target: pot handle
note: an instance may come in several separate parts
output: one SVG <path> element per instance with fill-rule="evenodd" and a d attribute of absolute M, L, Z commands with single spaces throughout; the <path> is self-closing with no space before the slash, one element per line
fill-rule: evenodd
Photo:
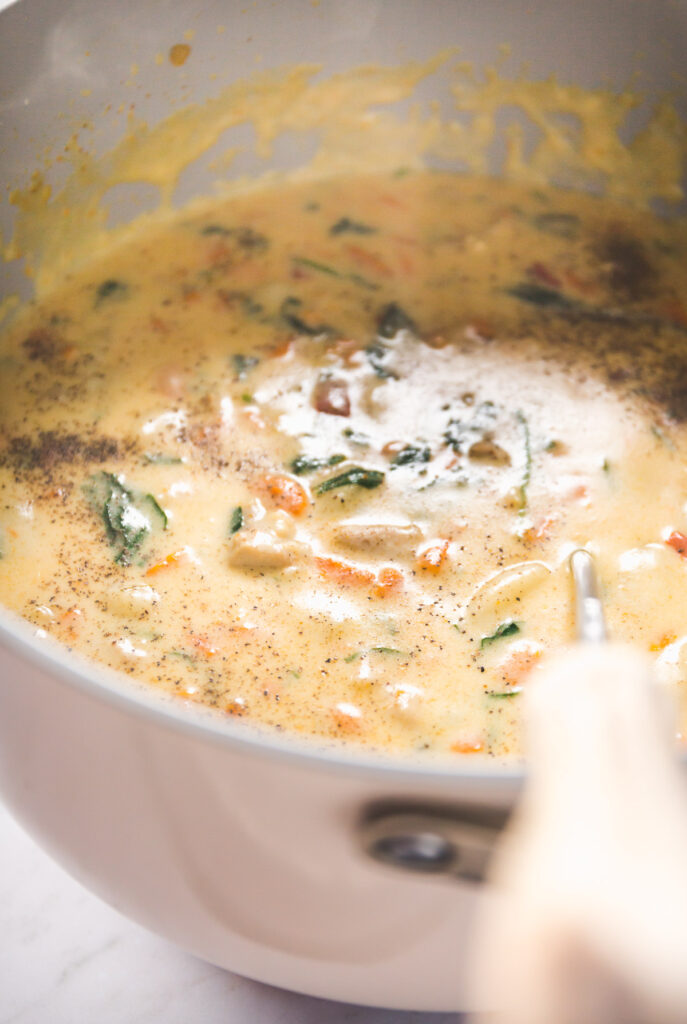
<path fill-rule="evenodd" d="M 380 863 L 405 871 L 430 875 L 449 876 L 462 881 L 474 883 L 484 881 L 493 850 L 509 819 L 510 811 L 469 806 L 414 804 L 400 801 L 372 804 L 367 808 L 359 825 L 358 839 L 365 854 Z"/>

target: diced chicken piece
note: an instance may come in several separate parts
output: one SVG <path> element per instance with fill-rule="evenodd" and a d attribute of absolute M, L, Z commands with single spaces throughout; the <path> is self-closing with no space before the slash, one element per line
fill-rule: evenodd
<path fill-rule="evenodd" d="M 285 539 L 272 529 L 262 523 L 256 528 L 247 527 L 234 534 L 229 543 L 229 564 L 235 567 L 251 569 L 281 569 L 291 565 L 309 553 L 308 545 L 298 541 Z"/>
<path fill-rule="evenodd" d="M 386 558 L 395 557 L 411 557 L 423 537 L 422 532 L 418 526 L 412 524 L 407 525 L 354 523 L 341 523 L 332 529 L 332 541 L 338 546 L 349 550 Z"/>

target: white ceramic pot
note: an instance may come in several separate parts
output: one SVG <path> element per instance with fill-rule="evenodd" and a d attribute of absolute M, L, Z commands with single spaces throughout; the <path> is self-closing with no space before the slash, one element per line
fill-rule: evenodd
<path fill-rule="evenodd" d="M 333 752 L 322 754 L 291 740 L 256 736 L 239 722 L 220 724 L 198 712 L 176 709 L 51 646 L 8 614 L 0 614 L 0 791 L 19 820 L 74 876 L 124 913 L 209 961 L 270 983 L 325 997 L 397 1008 L 433 1010 L 466 1009 L 465 964 L 481 888 L 469 878 L 480 874 L 486 849 L 513 804 L 521 780 L 516 770 L 424 767 Z M 288 0 L 282 3 L 215 0 L 191 5 L 173 0 L 21 0 L 0 15 L 1 182 L 25 181 L 45 142 L 55 144 L 69 128 L 58 116 L 74 102 L 85 117 L 130 98 L 124 84 L 132 63 L 139 63 L 140 114 L 159 120 L 180 91 L 172 66 L 157 67 L 151 57 L 195 30 L 192 46 L 204 56 L 188 66 L 186 97 L 201 99 L 254 70 L 256 53 L 267 67 L 309 60 L 332 72 L 367 62 L 426 57 L 453 43 L 479 65 L 495 59 L 499 44 L 508 43 L 536 78 L 553 72 L 584 85 L 626 81 L 641 49 L 651 91 L 673 87 L 687 48 L 687 4 L 660 0 L 579 0 L 575 4 L 526 0 L 320 0 Z M 26 288 L 16 267 L 4 268 L 3 290 Z M 370 853 L 410 868 L 404 871 L 377 862 Z M 103 128 L 98 144 L 104 149 L 114 141 Z M 187 194 L 204 186 L 199 170 Z M 12 215 L 4 206 L 2 227 L 8 229 Z"/>

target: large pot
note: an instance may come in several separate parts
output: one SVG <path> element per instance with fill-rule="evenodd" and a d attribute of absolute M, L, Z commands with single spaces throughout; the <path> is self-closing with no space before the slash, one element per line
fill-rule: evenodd
<path fill-rule="evenodd" d="M 17 818 L 72 874 L 121 911 L 205 959 L 263 981 L 321 996 L 395 1008 L 443 1010 L 467 1009 L 465 983 L 472 924 L 482 898 L 479 883 L 490 845 L 509 814 L 522 780 L 518 769 L 413 764 L 334 751 L 323 753 L 293 740 L 255 735 L 236 721 L 224 724 L 187 709 L 180 710 L 46 644 L 27 626 L 5 613 L 0 616 L 0 789 Z M 44 144 L 64 143 L 72 125 L 62 112 L 97 118 L 105 104 L 129 103 L 131 65 L 137 62 L 137 107 L 149 120 L 160 119 L 177 97 L 202 99 L 254 69 L 258 53 L 264 66 L 309 61 L 335 72 L 365 62 L 427 57 L 451 43 L 477 65 L 493 60 L 504 42 L 535 78 L 551 74 L 586 86 L 627 81 L 641 50 L 650 94 L 675 85 L 687 46 L 687 3 L 633 0 L 578 0 L 577 4 L 524 0 L 377 0 L 264 2 L 137 0 L 23 0 L 0 14 L 2 184 L 25 181 Z M 187 30 L 196 31 L 191 45 L 204 59 L 189 63 L 182 82 L 174 65 L 155 66 L 152 56 L 183 40 Z M 19 269 L 4 270 L 5 291 L 27 290 Z M 116 140 L 102 120 L 97 143 L 103 149 Z M 200 172 L 185 183 L 189 194 L 204 185 Z M 5 231 L 12 215 L 3 207 Z"/>

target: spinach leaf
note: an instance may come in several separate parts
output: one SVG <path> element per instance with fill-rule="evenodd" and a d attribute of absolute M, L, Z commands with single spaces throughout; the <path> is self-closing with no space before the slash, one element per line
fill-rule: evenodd
<path fill-rule="evenodd" d="M 377 229 L 363 223 L 355 221 L 345 216 L 337 221 L 329 230 L 329 234 L 334 236 L 345 233 L 350 233 L 362 235 L 376 233 Z"/>
<path fill-rule="evenodd" d="M 167 516 L 154 497 L 150 494 L 129 489 L 112 473 L 102 471 L 90 477 L 84 486 L 84 492 L 90 504 L 101 516 L 105 529 L 106 536 L 115 551 L 114 560 L 121 565 L 130 565 L 149 535 L 158 530 L 164 530 L 167 525 Z"/>
<path fill-rule="evenodd" d="M 184 463 L 181 457 L 161 452 L 145 452 L 143 456 L 143 460 L 146 464 L 163 465 L 175 465 Z"/>
<path fill-rule="evenodd" d="M 213 223 L 203 227 L 200 232 L 204 236 L 218 236 L 233 239 L 239 247 L 248 251 L 262 251 L 268 248 L 269 243 L 268 238 L 249 227 L 230 228 L 222 225 Z"/>
<path fill-rule="evenodd" d="M 280 315 L 287 325 L 299 333 L 308 335 L 314 337 L 320 335 L 332 333 L 332 328 L 325 324 L 312 325 L 303 320 L 299 313 L 302 306 L 302 300 L 296 297 L 290 296 L 283 301 L 280 310 Z"/>
<path fill-rule="evenodd" d="M 96 307 L 102 302 L 112 298 L 123 299 L 127 294 L 129 289 L 127 284 L 121 281 L 114 279 L 105 279 L 97 288 L 95 302 Z"/>
<path fill-rule="evenodd" d="M 507 620 L 499 625 L 493 634 L 482 637 L 480 644 L 480 650 L 503 638 L 515 635 L 520 632 L 520 626 L 514 620 Z"/>
<path fill-rule="evenodd" d="M 481 440 L 489 439 L 496 419 L 498 415 L 498 409 L 494 403 L 487 400 L 475 407 L 469 419 L 462 419 L 454 418 L 450 419 L 444 432 L 443 439 L 453 449 L 456 454 L 461 454 L 475 442 Z"/>
<path fill-rule="evenodd" d="M 310 473 L 320 469 L 336 465 L 346 460 L 346 456 L 342 454 L 336 454 L 328 457 L 312 457 L 304 455 L 297 456 L 291 461 L 290 466 L 291 470 L 297 475 L 302 475 Z"/>
<path fill-rule="evenodd" d="M 382 471 L 366 469 L 359 467 L 352 468 L 336 476 L 323 481 L 316 489 L 317 495 L 346 486 L 358 486 L 368 489 L 373 489 L 379 486 L 384 480 L 385 475 Z"/>
<path fill-rule="evenodd" d="M 244 518 L 242 506 L 236 506 L 233 510 L 230 518 L 229 531 L 230 536 L 232 536 L 242 528 L 244 524 Z"/>
<path fill-rule="evenodd" d="M 379 337 L 389 339 L 393 338 L 402 331 L 407 331 L 414 334 L 418 334 L 416 324 L 409 315 L 396 303 L 392 302 L 381 310 L 379 315 L 377 328 Z"/>
<path fill-rule="evenodd" d="M 343 276 L 340 272 L 327 264 L 304 257 L 293 257 L 293 263 L 299 266 L 314 270 L 335 277 L 339 278 Z"/>
<path fill-rule="evenodd" d="M 239 380 L 244 379 L 250 370 L 259 364 L 259 358 L 239 353 L 232 354 L 232 362 Z"/>
<path fill-rule="evenodd" d="M 368 448 L 370 445 L 370 440 L 368 436 L 356 431 L 349 427 L 344 429 L 342 432 L 343 436 L 353 445 L 364 448 Z"/>
<path fill-rule="evenodd" d="M 391 349 L 379 342 L 374 342 L 367 346 L 364 351 L 368 361 L 374 372 L 377 376 L 383 379 L 398 379 L 397 373 L 386 366 L 385 361 L 388 357 Z"/>
<path fill-rule="evenodd" d="M 421 446 L 411 445 L 407 445 L 395 455 L 391 462 L 393 468 L 400 466 L 418 463 L 426 463 L 430 461 L 431 457 L 431 452 L 429 447 L 425 445 Z"/>

